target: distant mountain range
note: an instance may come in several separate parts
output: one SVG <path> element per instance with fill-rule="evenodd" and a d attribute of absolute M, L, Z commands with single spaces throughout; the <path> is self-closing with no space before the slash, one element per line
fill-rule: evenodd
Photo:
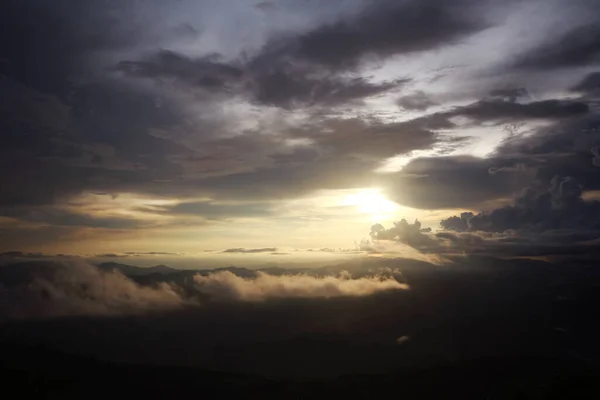
<path fill-rule="evenodd" d="M 127 276 L 137 276 L 153 274 L 157 274 L 166 275 L 174 273 L 181 271 L 164 265 L 159 265 L 151 267 L 140 267 L 131 265 L 123 264 L 112 262 L 106 262 L 104 263 L 98 264 L 98 267 L 103 270 L 110 271 L 117 270 Z"/>

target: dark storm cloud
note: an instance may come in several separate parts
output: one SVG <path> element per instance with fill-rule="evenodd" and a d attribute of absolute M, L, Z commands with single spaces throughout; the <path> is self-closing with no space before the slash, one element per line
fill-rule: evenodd
<path fill-rule="evenodd" d="M 590 12 L 595 13 L 590 16 L 596 17 L 594 22 L 584 26 L 580 26 L 567 32 L 556 40 L 539 46 L 521 57 L 517 64 L 519 67 L 535 69 L 545 69 L 571 67 L 575 67 L 595 64 L 600 61 L 600 20 L 597 5 L 595 11 L 592 6 Z"/>
<path fill-rule="evenodd" d="M 272 63 L 273 59 L 289 58 L 293 60 L 314 63 L 332 70 L 348 70 L 356 67 L 367 57 L 384 58 L 396 55 L 428 50 L 454 43 L 468 35 L 478 32 L 485 28 L 485 24 L 480 16 L 475 15 L 474 2 L 466 1 L 450 1 L 424 0 L 398 3 L 389 1 L 371 3 L 356 16 L 317 27 L 313 30 L 287 40 L 273 40 L 265 46 L 261 55 L 256 58 L 255 63 Z"/>
<path fill-rule="evenodd" d="M 383 94 L 401 86 L 406 80 L 378 83 L 372 83 L 361 77 L 350 78 L 328 75 L 318 78 L 302 75 L 307 72 L 279 70 L 260 74 L 254 84 L 254 96 L 259 103 L 286 108 L 291 108 L 316 105 L 327 106 L 335 106 L 356 103 L 370 97 Z"/>
<path fill-rule="evenodd" d="M 386 123 L 376 118 L 368 119 L 356 118 L 338 119 L 332 118 L 319 121 L 313 126 L 309 125 L 304 127 L 295 133 L 298 137 L 309 138 L 313 140 L 322 147 L 344 154 L 357 154 L 366 157 L 376 157 L 381 158 L 409 152 L 413 150 L 425 149 L 430 147 L 439 140 L 435 130 L 440 129 L 442 124 L 450 123 L 445 120 L 439 120 L 435 118 L 423 118 L 394 123 Z"/>
<path fill-rule="evenodd" d="M 184 117 L 166 95 L 158 101 L 154 92 L 108 79 L 78 81 L 72 78 L 88 72 L 87 56 L 97 51 L 120 50 L 149 38 L 139 35 L 138 27 L 122 24 L 135 10 L 130 3 L 103 9 L 96 3 L 69 8 L 62 2 L 52 9 L 32 2 L 23 2 L 6 14 L 16 21 L 28 19 L 27 35 L 37 46 L 22 45 L 8 48 L 6 66 L 22 72 L 22 60 L 39 60 L 28 66 L 28 72 L 4 81 L 20 87 L 5 92 L 3 123 L 8 124 L 3 132 L 3 150 L 10 156 L 3 161 L 17 172 L 3 168 L 1 200 L 7 206 L 30 204 L 52 204 L 86 191 L 113 193 L 125 191 L 158 195 L 192 196 L 200 192 L 222 197 L 247 192 L 251 186 L 253 195 L 266 196 L 288 192 L 288 196 L 323 187 L 355 186 L 365 183 L 378 158 L 427 147 L 438 140 L 431 127 L 416 123 L 388 124 L 379 122 L 327 120 L 316 123 L 304 135 L 318 144 L 320 151 L 300 149 L 290 151 L 268 150 L 268 143 L 256 142 L 263 148 L 264 158 L 247 162 L 244 155 L 249 147 L 247 141 L 234 140 L 230 147 L 231 164 L 219 156 L 219 163 L 207 168 L 218 169 L 224 178 L 196 179 L 209 162 L 206 155 L 174 143 L 186 138 L 170 131 L 180 129 Z M 245 65 L 226 62 L 215 55 L 193 58 L 172 51 L 162 50 L 139 61 L 120 62 L 116 68 L 126 75 L 163 80 L 175 80 L 212 91 L 240 90 L 241 95 L 252 95 L 258 102 L 283 107 L 320 105 L 333 106 L 351 103 L 398 88 L 408 80 L 374 83 L 363 77 L 342 76 L 318 66 L 319 60 L 287 64 L 283 60 L 291 55 L 298 60 L 314 53 L 310 48 L 316 35 L 332 36 L 332 27 L 322 27 L 298 39 L 305 45 L 290 47 L 268 67 L 263 63 L 269 46 Z M 396 37 L 390 19 L 382 27 L 372 21 L 383 8 L 368 8 L 353 20 L 337 24 L 344 30 L 358 29 L 350 38 L 355 41 L 366 32 L 366 38 L 373 43 L 388 30 L 396 44 L 387 44 L 374 50 L 381 57 L 388 51 L 413 51 L 404 38 Z M 398 18 L 405 12 L 416 17 L 445 22 L 438 26 L 446 35 L 449 29 L 463 30 L 456 21 L 462 20 L 444 3 L 441 11 L 430 5 L 388 6 Z M 108 221 L 54 211 L 37 219 L 70 226 L 131 227 L 128 221 Z M 428 31 L 415 32 L 409 43 L 420 42 L 426 48 L 434 45 Z M 368 43 L 346 43 L 356 50 L 350 58 L 355 60 L 370 52 Z M 2 28 L 17 38 L 23 27 L 8 21 Z M 13 113 L 15 98 L 24 98 L 20 113 Z M 193 212 L 189 204 L 166 212 Z M 262 182 L 266 187 L 256 189 L 244 181 Z M 204 213 L 221 215 L 228 210 L 204 210 Z M 237 166 L 241 161 L 250 172 L 240 171 Z M 331 135 L 317 133 L 321 129 L 332 130 Z M 269 161 L 282 168 L 270 169 Z"/>
<path fill-rule="evenodd" d="M 584 232 L 591 232 L 593 237 L 600 233 L 600 203 L 596 201 L 583 201 L 582 196 L 582 188 L 573 178 L 555 176 L 548 186 L 537 185 L 526 188 L 516 197 L 512 205 L 477 214 L 464 214 L 458 219 L 454 217 L 441 223 L 445 229 L 460 231 L 504 232 L 510 230 L 536 234 L 553 231 Z"/>
<path fill-rule="evenodd" d="M 473 104 L 456 109 L 451 114 L 463 116 L 471 118 L 477 121 L 482 121 L 499 120 L 508 121 L 532 119 L 543 119 L 550 120 L 582 115 L 589 112 L 589 107 L 587 103 L 579 101 L 565 100 L 547 100 L 528 103 L 519 103 L 511 101 L 495 101 L 485 100 Z"/>
<path fill-rule="evenodd" d="M 0 205 L 51 204 L 88 190 L 100 189 L 112 192 L 114 182 L 130 179 L 147 180 L 153 175 L 169 174 L 175 167 L 164 161 L 164 154 L 176 148 L 173 144 L 147 134 L 150 127 L 163 127 L 174 122 L 172 110 L 167 107 L 157 108 L 154 96 L 116 83 L 94 78 L 90 58 L 95 52 L 122 49 L 137 42 L 139 26 L 126 26 L 122 22 L 132 15 L 131 2 L 116 2 L 94 1 L 85 3 L 66 1 L 47 3 L 26 0 L 3 2 L 0 14 L 0 55 L 4 61 L 0 77 L 0 150 L 2 156 L 0 172 Z"/>
<path fill-rule="evenodd" d="M 242 81 L 244 73 L 241 68 L 220 62 L 218 55 L 211 55 L 196 59 L 192 59 L 172 51 L 162 50 L 142 61 L 122 61 L 118 63 L 115 69 L 124 73 L 128 76 L 162 79 L 177 79 L 183 83 L 211 90 L 229 90 L 231 86 Z"/>
<path fill-rule="evenodd" d="M 366 98 L 388 92 L 406 83 L 408 79 L 379 83 L 373 83 L 362 77 L 345 77 L 319 70 L 313 66 L 300 66 L 287 63 L 273 65 L 263 68 L 259 65 L 219 62 L 219 55 L 211 55 L 196 59 L 189 58 L 183 55 L 170 51 L 163 50 L 141 61 L 122 61 L 114 68 L 129 77 L 150 78 L 162 84 L 172 80 L 184 85 L 179 89 L 184 90 L 191 88 L 202 89 L 209 93 L 225 93 L 246 97 L 260 104 L 292 109 L 296 107 L 325 106 L 335 106 L 351 103 L 359 102 Z"/>
<path fill-rule="evenodd" d="M 523 88 L 496 90 L 482 101 L 410 121 L 392 122 L 366 114 L 347 118 L 339 116 L 344 105 L 359 105 L 365 99 L 409 88 L 397 103 L 406 110 L 428 111 L 439 100 L 410 86 L 419 82 L 413 76 L 383 81 L 359 74 L 366 62 L 450 45 L 487 27 L 473 1 L 426 1 L 401 3 L 385 2 L 369 5 L 359 13 L 293 33 L 236 59 L 211 54 L 189 56 L 179 46 L 174 50 L 160 50 L 143 24 L 134 23 L 132 3 L 105 9 L 97 2 L 67 8 L 64 1 L 52 7 L 27 1 L 3 15 L 2 33 L 23 37 L 34 44 L 14 46 L 3 40 L 1 123 L 0 200 L 4 213 L 35 223 L 50 222 L 62 227 L 95 227 L 109 229 L 130 229 L 139 227 L 134 221 L 96 218 L 52 210 L 33 217 L 26 212 L 14 214 L 15 206 L 56 204 L 84 192 L 129 193 L 182 199 L 182 204 L 155 208 L 152 212 L 220 219 L 230 216 L 263 216 L 273 211 L 260 205 L 228 206 L 195 201 L 201 197 L 246 201 L 290 198 L 319 189 L 338 189 L 370 186 L 379 182 L 389 183 L 391 198 L 402 203 L 423 208 L 471 207 L 510 196 L 536 177 L 549 179 L 558 173 L 575 177 L 587 189 L 598 187 L 595 165 L 600 144 L 594 126 L 594 109 L 589 99 L 595 87 L 593 74 L 572 89 L 589 96 L 573 100 L 527 101 Z M 455 148 L 462 139 L 445 137 L 438 131 L 456 128 L 450 117 L 465 116 L 482 123 L 487 121 L 516 122 L 535 119 L 561 122 L 531 135 L 509 139 L 488 159 L 452 157 L 412 160 L 401 173 L 383 177 L 372 173 L 384 158 L 439 146 Z M 285 109 L 282 113 L 308 107 L 322 112 L 302 125 L 268 128 L 268 134 L 262 135 L 263 126 L 240 131 L 228 127 L 230 114 L 213 122 L 201 114 L 205 106 L 219 108 L 223 99 L 250 100 L 253 106 L 272 106 Z M 101 62 L 91 62 L 99 51 L 112 55 Z M 300 139 L 308 144 L 287 146 L 286 139 Z M 141 42 L 154 44 L 142 50 L 131 46 Z M 198 35 L 198 30 L 182 28 L 181 34 Z"/>
<path fill-rule="evenodd" d="M 415 159 L 405 166 L 401 172 L 388 174 L 382 178 L 389 198 L 399 203 L 418 208 L 429 209 L 472 207 L 476 207 L 487 201 L 503 198 L 511 195 L 513 191 L 530 182 L 532 178 L 525 174 L 500 174 L 490 175 L 489 168 L 495 165 L 501 165 L 507 161 L 503 160 L 485 159 L 467 156 L 452 156 L 448 157 L 424 158 Z"/>
<path fill-rule="evenodd" d="M 374 84 L 361 76 L 349 77 L 338 73 L 356 68 L 365 57 L 387 58 L 394 55 L 427 50 L 454 43 L 461 38 L 484 29 L 481 17 L 476 17 L 473 2 L 460 0 L 448 2 L 428 0 L 407 2 L 402 4 L 387 1 L 369 5 L 352 17 L 341 17 L 336 22 L 318 26 L 307 32 L 290 35 L 283 39 L 272 39 L 256 54 L 234 63 L 220 62 L 217 54 L 194 59 L 171 51 L 161 51 L 141 61 L 122 61 L 115 67 L 127 75 L 161 80 L 175 79 L 185 84 L 215 92 L 226 91 L 249 96 L 261 104 L 287 108 L 317 105 L 334 106 L 358 102 L 368 97 L 385 93 L 405 83 L 408 79 Z"/>
<path fill-rule="evenodd" d="M 507 137 L 489 156 L 482 158 L 459 156 L 415 159 L 408 163 L 400 173 L 387 175 L 384 180 L 392 199 L 401 203 L 420 208 L 480 208 L 486 203 L 508 198 L 530 184 L 536 179 L 542 182 L 548 182 L 557 175 L 574 177 L 587 191 L 600 189 L 600 171 L 597 167 L 597 150 L 600 145 L 600 118 L 596 106 L 586 98 L 575 100 L 549 100 L 518 104 L 517 99 L 525 95 L 522 90 L 510 90 L 502 93 L 494 93 L 494 97 L 502 97 L 506 100 L 485 100 L 437 114 L 443 120 L 455 115 L 468 116 L 478 123 L 497 121 L 504 123 L 521 123 L 533 118 L 547 121 L 546 125 L 523 134 L 515 133 Z M 581 79 L 580 88 L 593 86 L 593 74 Z"/>
<path fill-rule="evenodd" d="M 572 90 L 584 93 L 595 94 L 600 94 L 600 72 L 594 72 L 589 74 L 581 81 L 572 88 Z"/>
<path fill-rule="evenodd" d="M 127 0 L 120 2 L 109 2 L 102 0 L 94 0 L 83 2 L 64 0 L 49 2 L 30 0 L 6 0 L 0 7 L 0 55 L 6 62 L 0 71 L 43 93 L 55 93 L 63 99 L 68 96 L 73 87 L 74 82 L 90 74 L 88 57 L 96 52 L 125 49 L 141 41 L 143 37 L 140 25 L 131 22 L 136 20 L 135 2 Z"/>

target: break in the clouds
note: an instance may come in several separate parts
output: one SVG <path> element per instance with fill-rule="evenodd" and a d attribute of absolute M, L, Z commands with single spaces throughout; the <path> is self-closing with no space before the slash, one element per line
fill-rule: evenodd
<path fill-rule="evenodd" d="M 156 1 L 9 1 L 0 6 L 0 242 L 3 251 L 73 253 L 73 243 L 81 253 L 110 254 L 162 252 L 185 253 L 204 248 L 230 249 L 229 253 L 250 254 L 252 249 L 345 247 L 362 238 L 374 221 L 390 227 L 394 220 L 424 218 L 423 226 L 434 231 L 417 233 L 430 238 L 440 227 L 444 244 L 454 239 L 504 233 L 495 216 L 509 214 L 502 222 L 515 232 L 511 240 L 520 240 L 526 231 L 568 224 L 573 236 L 593 237 L 590 200 L 599 188 L 600 108 L 598 31 L 600 11 L 594 0 L 477 1 L 466 0 L 338 1 L 223 2 L 182 0 L 167 5 Z M 580 200 L 558 210 L 547 197 L 555 175 L 562 182 L 578 182 Z M 536 199 L 522 205 L 524 189 L 535 188 Z M 347 196 L 359 196 L 365 204 L 348 206 Z M 469 225 L 460 213 L 472 213 Z M 411 242 L 421 238 L 410 228 Z M 470 227 L 452 233 L 463 222 Z M 377 189 L 383 200 L 369 194 Z M 547 240 L 549 232 L 535 240 Z"/>

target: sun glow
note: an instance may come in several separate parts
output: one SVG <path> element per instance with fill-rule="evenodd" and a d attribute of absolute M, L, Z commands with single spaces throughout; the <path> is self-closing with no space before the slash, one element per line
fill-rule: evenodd
<path fill-rule="evenodd" d="M 389 200 L 376 189 L 367 189 L 356 193 L 350 194 L 344 197 L 343 201 L 343 205 L 348 206 L 355 206 L 359 212 L 370 215 L 374 220 L 384 219 L 397 211 L 399 207 L 397 204 Z"/>

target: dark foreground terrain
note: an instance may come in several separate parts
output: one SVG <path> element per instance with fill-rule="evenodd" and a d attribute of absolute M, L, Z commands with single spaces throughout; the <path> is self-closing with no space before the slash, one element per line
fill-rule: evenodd
<path fill-rule="evenodd" d="M 270 275 L 304 273 L 326 275 L 345 270 L 358 277 L 384 267 L 398 268 L 411 290 L 384 291 L 367 296 L 321 298 L 273 299 L 262 301 L 212 301 L 201 296 L 190 282 L 191 275 L 215 273 L 211 271 L 162 271 L 143 274 L 131 266 L 109 265 L 107 269 L 120 268 L 136 285 L 125 282 L 129 292 L 120 292 L 130 305 L 141 287 L 150 287 L 167 282 L 179 287 L 183 296 L 198 300 L 193 305 L 149 313 L 69 314 L 4 319 L 0 324 L 0 383 L 5 393 L 36 398 L 105 398 L 109 396 L 174 397 L 184 395 L 202 398 L 344 399 L 359 398 L 448 399 L 600 399 L 600 313 L 600 273 L 593 261 L 575 260 L 552 263 L 536 260 L 505 260 L 483 257 L 460 257 L 451 264 L 437 265 L 407 260 L 366 259 L 311 271 L 269 270 Z M 59 312 L 61 307 L 84 304 L 96 307 L 114 306 L 111 287 L 91 280 L 73 280 L 82 276 L 71 268 L 68 282 L 61 278 L 62 267 L 34 263 L 0 267 L 4 288 L 1 306 L 18 317 L 30 305 L 33 311 Z M 232 267 L 237 276 L 253 278 L 255 271 Z M 33 284 L 43 278 L 47 289 L 32 294 Z"/>
<path fill-rule="evenodd" d="M 64 398 L 106 398 L 114 396 L 150 396 L 162 398 L 182 396 L 192 396 L 200 398 L 347 399 L 391 398 L 420 399 L 592 399 L 600 397 L 600 370 L 592 365 L 567 360 L 534 358 L 496 359 L 492 358 L 475 360 L 456 365 L 448 365 L 419 369 L 408 369 L 386 374 L 345 375 L 332 379 L 274 379 L 241 374 L 213 372 L 196 368 L 147 366 L 101 362 L 92 358 L 78 357 L 57 353 L 42 347 L 23 348 L 12 346 L 2 346 L 3 362 L 1 377 L 3 391 L 20 397 L 43 398 L 60 396 Z"/>

